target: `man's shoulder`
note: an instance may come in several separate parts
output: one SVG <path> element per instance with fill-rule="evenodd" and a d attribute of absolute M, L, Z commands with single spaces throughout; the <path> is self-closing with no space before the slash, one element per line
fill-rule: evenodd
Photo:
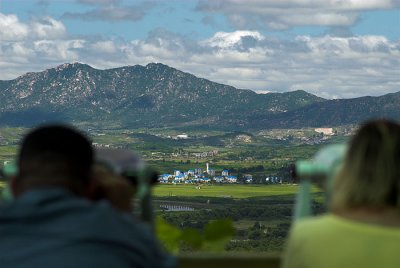
<path fill-rule="evenodd" d="M 48 230 L 59 233 L 67 232 L 73 237 L 90 237 L 107 236 L 124 240 L 133 238 L 138 239 L 146 239 L 153 237 L 148 227 L 140 222 L 132 215 L 121 212 L 114 208 L 105 200 L 94 202 L 81 198 L 75 196 L 61 189 L 48 189 L 42 190 L 32 191 L 28 193 L 0 209 L 4 212 L 0 216 L 0 220 L 3 219 L 5 223 L 9 223 L 29 219 L 25 224 L 29 224 L 32 231 L 36 228 L 41 231 L 45 231 L 41 226 L 48 226 Z"/>
<path fill-rule="evenodd" d="M 118 211 L 105 201 L 92 202 L 60 192 L 33 193 L 2 208 L 4 214 L 0 215 L 0 232 L 4 251 L 0 255 L 0 259 L 18 264 L 20 259 L 29 259 L 36 260 L 36 255 L 46 252 L 60 257 L 67 256 L 76 256 L 76 259 L 82 258 L 94 263 L 102 262 L 107 263 L 114 261 L 115 263 L 124 262 L 132 264 L 136 267 L 164 267 L 163 262 L 168 259 L 161 252 L 154 236 L 149 227 L 138 220 L 132 215 Z M 13 258 L 7 248 L 14 245 L 16 241 L 22 242 L 21 250 L 13 254 L 17 257 Z M 102 256 L 84 256 L 81 252 L 96 252 Z M 44 256 L 41 260 L 51 260 Z M 40 242 L 36 239 L 40 237 Z M 144 263 L 148 266 L 140 265 Z M 118 267 L 127 267 L 122 265 Z"/>
<path fill-rule="evenodd" d="M 150 227 L 142 222 L 136 217 L 132 214 L 127 213 L 119 211 L 114 208 L 106 201 L 101 201 L 92 204 L 89 212 L 89 217 L 82 216 L 86 218 L 90 221 L 97 222 L 96 226 L 106 228 L 112 226 L 114 230 L 109 230 L 110 233 L 117 234 L 121 235 L 122 237 L 126 237 L 130 235 L 139 236 L 145 239 L 153 236 Z"/>

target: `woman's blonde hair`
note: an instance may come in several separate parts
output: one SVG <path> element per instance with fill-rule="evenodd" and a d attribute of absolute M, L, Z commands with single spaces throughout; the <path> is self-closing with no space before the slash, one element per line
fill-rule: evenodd
<path fill-rule="evenodd" d="M 335 210 L 339 209 L 367 207 L 381 208 L 384 207 L 400 207 L 400 125 L 396 122 L 385 120 L 377 120 L 368 122 L 361 127 L 352 139 L 342 167 L 338 174 L 334 179 L 333 183 L 331 209 Z"/>

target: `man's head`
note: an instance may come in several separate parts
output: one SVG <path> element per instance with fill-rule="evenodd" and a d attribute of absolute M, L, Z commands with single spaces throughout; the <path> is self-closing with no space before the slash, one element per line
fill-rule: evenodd
<path fill-rule="evenodd" d="M 89 184 L 93 161 L 93 153 L 91 145 L 87 138 L 76 130 L 69 127 L 58 125 L 51 125 L 38 128 L 27 134 L 22 142 L 18 157 L 18 173 L 13 184 L 13 191 L 16 196 L 24 192 L 35 188 L 52 187 L 62 187 L 67 189 L 75 194 L 82 195 L 85 191 Z"/>

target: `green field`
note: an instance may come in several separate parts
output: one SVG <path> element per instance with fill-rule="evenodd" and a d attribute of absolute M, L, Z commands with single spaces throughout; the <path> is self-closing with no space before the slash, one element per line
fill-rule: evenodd
<path fill-rule="evenodd" d="M 197 185 L 182 185 L 178 184 L 176 185 L 160 185 L 156 186 L 153 192 L 154 196 L 166 196 L 189 197 L 194 197 L 198 196 L 205 197 L 221 197 L 238 198 L 261 197 L 284 195 L 289 195 L 297 193 L 298 185 L 286 185 L 288 184 L 280 185 L 204 185 L 199 188 Z"/>

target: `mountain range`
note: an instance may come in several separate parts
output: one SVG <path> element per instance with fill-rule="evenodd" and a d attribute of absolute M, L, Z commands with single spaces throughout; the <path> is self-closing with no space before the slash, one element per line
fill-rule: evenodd
<path fill-rule="evenodd" d="M 104 70 L 95 69 L 88 65 L 79 63 L 68 63 L 40 72 L 31 72 L 12 80 L 0 81 L 0 126 L 30 126 L 47 122 L 63 122 L 95 124 L 102 127 L 121 127 L 125 128 L 152 127 L 209 127 L 230 130 L 335 126 L 358 123 L 367 119 L 380 117 L 400 119 L 400 92 L 377 97 L 365 97 L 350 99 L 327 100 L 300 90 L 291 92 L 279 93 L 258 94 L 250 90 L 240 89 L 206 80 L 159 63 L 151 63 L 145 66 L 137 65 Z"/>

